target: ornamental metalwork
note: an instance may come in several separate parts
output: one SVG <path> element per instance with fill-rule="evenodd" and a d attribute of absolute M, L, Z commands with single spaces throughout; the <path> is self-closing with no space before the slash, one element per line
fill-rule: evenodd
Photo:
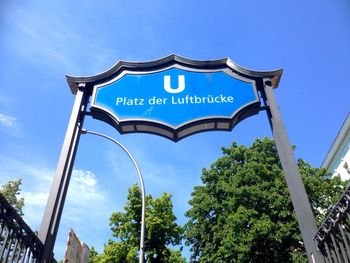
<path fill-rule="evenodd" d="M 0 262 L 5 263 L 29 262 L 34 263 L 39 263 L 39 257 L 43 247 L 42 243 L 37 236 L 25 222 L 22 218 L 17 212 L 16 209 L 11 206 L 5 198 L 5 197 L 0 194 Z M 53 263 L 57 262 L 55 260 L 50 261 Z"/>
<path fill-rule="evenodd" d="M 350 194 L 350 184 L 347 189 L 341 197 L 339 201 L 335 204 L 326 218 L 318 230 L 317 234 L 315 236 L 315 241 L 323 256 L 326 262 L 335 262 L 337 263 L 350 262 Z"/>

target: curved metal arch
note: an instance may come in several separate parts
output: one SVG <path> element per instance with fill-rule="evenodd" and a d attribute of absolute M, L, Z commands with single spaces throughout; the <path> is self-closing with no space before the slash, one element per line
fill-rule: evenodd
<path fill-rule="evenodd" d="M 145 72 L 158 70 L 165 67 L 177 64 L 194 69 L 205 70 L 209 70 L 222 69 L 228 67 L 235 73 L 251 79 L 262 79 L 267 78 L 271 79 L 273 88 L 277 88 L 283 71 L 284 70 L 280 69 L 269 71 L 258 71 L 245 68 L 232 61 L 230 58 L 224 58 L 213 60 L 195 60 L 183 57 L 175 54 L 170 55 L 153 61 L 138 62 L 119 61 L 109 69 L 99 74 L 88 76 L 76 76 L 66 75 L 66 78 L 73 94 L 76 94 L 79 84 L 83 83 L 87 85 L 87 87 L 91 87 L 95 85 L 112 79 L 123 71 L 134 71 Z"/>

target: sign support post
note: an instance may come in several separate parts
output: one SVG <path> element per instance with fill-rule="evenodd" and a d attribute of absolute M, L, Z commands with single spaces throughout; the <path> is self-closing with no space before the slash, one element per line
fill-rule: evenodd
<path fill-rule="evenodd" d="M 75 158 L 80 136 L 80 131 L 84 120 L 86 108 L 88 103 L 89 97 L 84 90 L 84 84 L 81 84 L 77 92 L 72 112 L 65 137 L 52 186 L 50 193 L 39 233 L 39 239 L 43 242 L 44 246 L 41 256 L 40 263 L 50 263 L 53 256 L 53 250 L 64 205 Z"/>
<path fill-rule="evenodd" d="M 264 98 L 267 102 L 268 106 L 267 111 L 269 118 L 272 131 L 277 149 L 285 176 L 288 188 L 296 214 L 297 219 L 300 229 L 309 261 L 313 263 L 315 262 L 320 263 L 324 262 L 324 260 L 317 248 L 317 246 L 313 239 L 317 231 L 317 229 L 314 217 L 306 191 L 297 165 L 293 153 L 279 109 L 276 100 L 273 90 L 270 84 L 270 79 L 264 79 Z"/>

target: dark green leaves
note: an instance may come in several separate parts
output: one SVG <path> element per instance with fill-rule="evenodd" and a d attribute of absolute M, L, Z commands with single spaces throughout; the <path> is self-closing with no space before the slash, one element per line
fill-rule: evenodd
<path fill-rule="evenodd" d="M 190 201 L 191 208 L 186 214 L 189 218 L 186 228 L 186 234 L 187 244 L 192 247 L 192 262 L 253 262 L 307 262 L 300 234 L 275 145 L 272 140 L 266 138 L 256 140 L 251 147 L 239 146 L 234 143 L 231 148 L 223 148 L 223 156 L 211 165 L 210 169 L 204 169 L 201 178 L 204 184 L 195 188 Z M 319 221 L 323 213 L 338 198 L 345 183 L 336 178 L 330 179 L 326 171 L 312 167 L 303 160 L 299 160 L 299 167 L 315 214 Z"/>
<path fill-rule="evenodd" d="M 22 179 L 16 179 L 14 180 L 10 180 L 0 187 L 0 192 L 7 200 L 17 211 L 20 215 L 23 215 L 24 199 L 24 198 L 19 196 L 21 191 L 20 187 L 22 183 Z"/>

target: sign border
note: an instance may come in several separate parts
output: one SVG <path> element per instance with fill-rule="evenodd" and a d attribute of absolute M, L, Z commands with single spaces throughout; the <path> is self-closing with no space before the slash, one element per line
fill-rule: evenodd
<path fill-rule="evenodd" d="M 85 83 L 89 89 L 92 99 L 90 103 L 90 108 L 92 117 L 107 123 L 116 128 L 120 134 L 133 133 L 148 133 L 162 136 L 175 142 L 196 133 L 208 131 L 231 131 L 238 123 L 246 118 L 256 114 L 260 111 L 260 105 L 261 101 L 258 94 L 260 79 L 268 77 L 272 77 L 276 80 L 275 86 L 277 86 L 283 70 L 270 71 L 266 72 L 249 70 L 239 66 L 233 62 L 228 58 L 204 61 L 188 59 L 177 55 L 171 55 L 160 59 L 147 62 L 132 62 L 120 61 L 107 71 L 90 77 L 77 77 L 67 76 L 67 80 L 73 93 L 77 91 L 79 83 Z M 141 120 L 136 118 L 128 119 L 120 119 L 113 113 L 95 104 L 95 97 L 97 89 L 103 86 L 113 83 L 127 74 L 145 74 L 161 72 L 173 68 L 177 68 L 183 70 L 194 72 L 223 72 L 233 78 L 252 84 L 255 96 L 255 100 L 244 105 L 232 113 L 230 117 L 218 116 L 203 117 L 192 120 L 178 126 L 172 126 L 161 121 Z"/>
<path fill-rule="evenodd" d="M 114 78 L 106 82 L 94 86 L 92 95 L 92 99 L 90 108 L 93 117 L 110 124 L 118 130 L 120 134 L 141 132 L 153 134 L 162 136 L 174 141 L 177 141 L 193 134 L 206 131 L 220 130 L 223 131 L 231 131 L 236 124 L 242 120 L 254 114 L 258 113 L 260 106 L 260 99 L 259 99 L 256 85 L 256 81 L 236 74 L 228 68 L 211 70 L 197 69 L 190 68 L 183 65 L 174 64 L 164 68 L 152 71 L 145 72 L 125 70 Z M 141 120 L 137 118 L 121 119 L 115 114 L 107 109 L 99 106 L 95 102 L 97 90 L 102 87 L 106 86 L 122 78 L 126 75 L 144 75 L 161 72 L 174 68 L 194 72 L 207 73 L 222 72 L 231 77 L 251 84 L 254 92 L 255 100 L 251 101 L 240 107 L 228 117 L 220 116 L 201 117 L 199 118 L 193 119 L 177 126 L 170 125 L 164 122 L 153 120 Z M 249 113 L 244 114 L 249 108 Z"/>

